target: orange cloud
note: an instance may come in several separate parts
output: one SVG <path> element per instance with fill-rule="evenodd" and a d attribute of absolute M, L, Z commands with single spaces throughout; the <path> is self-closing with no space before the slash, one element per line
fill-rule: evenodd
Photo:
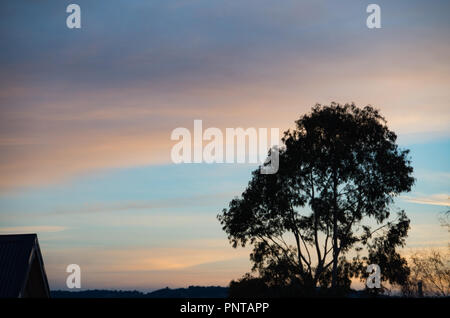
<path fill-rule="evenodd" d="M 432 194 L 434 195 L 424 196 L 411 197 L 409 196 L 403 196 L 404 200 L 414 203 L 431 205 L 446 206 L 450 206 L 450 195 L 446 194 Z"/>
<path fill-rule="evenodd" d="M 45 225 L 43 226 L 26 226 L 10 227 L 6 227 L 0 228 L 0 233 L 3 234 L 23 234 L 33 233 L 54 232 L 60 232 L 65 230 L 68 228 L 61 226 L 49 226 Z"/>
<path fill-rule="evenodd" d="M 82 287 L 86 288 L 90 286 L 97 288 L 113 288 L 117 286 L 133 288 L 143 288 L 148 289 L 167 286 L 179 287 L 185 285 L 227 285 L 231 280 L 239 277 L 247 271 L 249 267 L 248 255 L 249 251 L 245 249 L 232 249 L 224 240 L 220 242 L 193 242 L 190 248 L 185 246 L 160 248 L 136 249 L 106 249 L 100 250 L 92 248 L 71 248 L 60 250 L 54 250 L 46 249 L 44 256 L 48 264 L 47 269 L 51 285 L 64 287 L 66 276 L 65 269 L 68 264 L 75 263 L 80 265 L 82 273 Z"/>
<path fill-rule="evenodd" d="M 14 187 L 31 186 L 63 181 L 74 176 L 102 169 L 170 163 L 170 150 L 173 144 L 170 138 L 171 131 L 178 127 L 191 128 L 194 119 L 202 119 L 205 126 L 222 128 L 231 127 L 259 127 L 287 129 L 294 126 L 294 120 L 309 110 L 315 103 L 344 102 L 354 102 L 361 106 L 370 104 L 380 108 L 390 127 L 399 134 L 433 132 L 449 136 L 450 121 L 448 84 L 450 80 L 450 70 L 442 61 L 442 56 L 449 52 L 449 45 L 439 43 L 433 50 L 436 58 L 430 60 L 428 55 L 422 52 L 412 52 L 414 63 L 403 58 L 404 48 L 390 44 L 380 45 L 375 52 L 367 51 L 365 55 L 338 56 L 334 59 L 318 56 L 312 57 L 290 54 L 258 69 L 248 70 L 238 77 L 197 78 L 189 82 L 174 81 L 174 87 L 169 89 L 167 83 L 155 84 L 143 81 L 138 86 L 115 89 L 87 89 L 70 93 L 60 88 L 48 91 L 43 87 L 37 88 L 10 85 L 3 90 L 1 96 L 14 101 L 20 97 L 36 94 L 39 98 L 27 102 L 26 107 L 3 107 L 1 111 L 0 160 L 0 189 L 6 190 Z M 381 54 L 385 51 L 391 54 Z"/>

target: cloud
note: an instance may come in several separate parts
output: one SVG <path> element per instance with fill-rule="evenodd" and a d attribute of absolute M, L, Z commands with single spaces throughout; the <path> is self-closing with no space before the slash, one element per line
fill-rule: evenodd
<path fill-rule="evenodd" d="M 128 212 L 138 210 L 155 211 L 180 208 L 185 208 L 188 206 L 198 208 L 206 206 L 214 206 L 219 200 L 226 201 L 237 194 L 230 192 L 226 192 L 222 193 L 215 193 L 200 195 L 195 195 L 184 197 L 175 197 L 164 199 L 142 200 L 134 201 L 112 202 L 92 203 L 86 204 L 69 209 L 58 209 L 41 215 L 46 215 L 88 214 L 99 213 L 122 212 Z M 158 217 L 156 214 L 152 214 L 151 218 Z M 180 215 L 180 217 L 187 218 L 192 216 L 184 216 Z M 176 217 L 172 213 L 170 217 Z"/>
<path fill-rule="evenodd" d="M 52 226 L 44 225 L 42 226 L 26 226 L 10 227 L 6 227 L 0 228 L 0 233 L 3 234 L 21 234 L 34 233 L 55 232 L 59 232 L 64 231 L 68 228 L 61 226 Z"/>
<path fill-rule="evenodd" d="M 427 248 L 433 247 L 438 248 L 444 248 L 448 247 L 449 242 L 448 229 L 444 227 L 436 221 L 436 223 L 418 223 L 413 220 L 411 225 L 411 229 L 408 234 L 407 244 L 407 248 L 406 250 L 410 249 Z"/>
<path fill-rule="evenodd" d="M 449 135 L 450 113 L 448 108 L 450 72 L 447 61 L 450 50 L 446 29 L 429 30 L 429 21 L 419 22 L 416 32 L 411 32 L 409 19 L 398 17 L 396 27 L 390 32 L 379 31 L 369 33 L 362 23 L 363 6 L 348 6 L 322 1 L 297 2 L 289 1 L 274 5 L 273 1 L 212 2 L 201 0 L 132 4 L 122 0 L 106 10 L 103 5 L 82 1 L 81 6 L 88 13 L 82 32 L 74 33 L 60 25 L 59 11 L 64 5 L 41 6 L 16 2 L 5 5 L 4 12 L 23 12 L 23 15 L 7 14 L 0 21 L 7 46 L 0 53 L 0 154 L 0 191 L 23 187 L 68 181 L 75 176 L 103 169 L 170 163 L 170 132 L 177 127 L 190 127 L 194 119 L 203 119 L 206 125 L 220 128 L 231 127 L 275 127 L 283 130 L 292 127 L 295 120 L 317 102 L 355 102 L 360 106 L 371 104 L 380 108 L 392 129 L 401 134 L 434 132 L 438 135 Z M 399 4 L 391 10 L 416 12 L 418 4 L 406 6 Z M 430 15 L 446 11 L 438 6 L 422 8 Z M 29 23 L 40 23 L 39 32 Z M 30 15 L 40 20 L 27 21 Z"/>
<path fill-rule="evenodd" d="M 90 248 L 83 248 L 47 249 L 44 256 L 48 275 L 52 287 L 64 288 L 67 275 L 64 270 L 68 264 L 75 263 L 81 266 L 82 274 L 82 288 L 113 288 L 117 287 L 126 288 L 151 289 L 169 286 L 179 287 L 186 285 L 227 285 L 231 279 L 239 277 L 249 268 L 248 249 L 233 249 L 223 240 L 216 243 L 206 239 L 203 243 L 198 241 L 188 246 L 184 243 L 179 247 L 173 247 L 138 249 L 130 247 L 126 249 L 105 249 L 101 250 Z"/>
<path fill-rule="evenodd" d="M 418 196 L 414 197 L 408 196 L 402 196 L 402 197 L 405 201 L 420 204 L 431 205 L 446 206 L 450 206 L 450 195 L 446 194 L 431 194 L 433 195 L 423 196 Z"/>

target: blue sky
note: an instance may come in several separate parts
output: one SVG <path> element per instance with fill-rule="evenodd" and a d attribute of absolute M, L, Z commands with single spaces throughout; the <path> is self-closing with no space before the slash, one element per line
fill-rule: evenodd
<path fill-rule="evenodd" d="M 396 208 L 404 208 L 413 221 L 406 253 L 418 248 L 446 248 L 449 234 L 439 225 L 438 216 L 449 207 L 450 171 L 450 107 L 449 22 L 447 1 L 377 1 L 381 8 L 382 29 L 370 30 L 365 26 L 367 1 L 291 1 L 259 0 L 227 1 L 220 0 L 126 1 L 76 1 L 82 9 L 82 29 L 70 31 L 65 25 L 66 1 L 7 1 L 0 3 L 0 66 L 0 233 L 37 231 L 41 243 L 51 288 L 65 288 L 66 265 L 76 263 L 82 267 L 84 288 L 124 288 L 148 290 L 166 286 L 207 285 L 224 285 L 249 270 L 248 249 L 231 249 L 216 217 L 233 197 L 244 191 L 254 165 L 171 164 L 171 131 L 179 126 L 193 130 L 193 119 L 202 119 L 205 127 L 276 127 L 283 131 L 294 126 L 294 121 L 316 103 L 353 102 L 360 106 L 371 104 L 380 109 L 390 128 L 398 134 L 400 146 L 410 149 L 417 182 L 413 191 L 396 200 Z"/>

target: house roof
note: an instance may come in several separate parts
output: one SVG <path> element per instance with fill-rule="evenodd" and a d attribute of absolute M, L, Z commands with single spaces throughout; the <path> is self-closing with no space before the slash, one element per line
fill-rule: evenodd
<path fill-rule="evenodd" d="M 31 266 L 36 259 L 38 263 L 46 294 L 49 295 L 49 290 L 48 283 L 40 250 L 38 240 L 36 234 L 22 234 L 18 235 L 0 235 L 0 298 L 11 297 L 22 297 L 24 293 L 30 272 Z"/>

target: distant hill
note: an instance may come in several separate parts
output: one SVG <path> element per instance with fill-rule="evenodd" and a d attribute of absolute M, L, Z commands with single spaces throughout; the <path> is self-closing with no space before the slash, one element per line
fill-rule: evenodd
<path fill-rule="evenodd" d="M 226 298 L 228 295 L 228 287 L 212 286 L 205 287 L 199 286 L 190 286 L 187 288 L 172 289 L 168 287 L 151 292 L 145 293 L 138 291 L 108 290 L 95 290 L 73 291 L 65 291 L 61 290 L 51 291 L 51 297 L 54 298 Z"/>

